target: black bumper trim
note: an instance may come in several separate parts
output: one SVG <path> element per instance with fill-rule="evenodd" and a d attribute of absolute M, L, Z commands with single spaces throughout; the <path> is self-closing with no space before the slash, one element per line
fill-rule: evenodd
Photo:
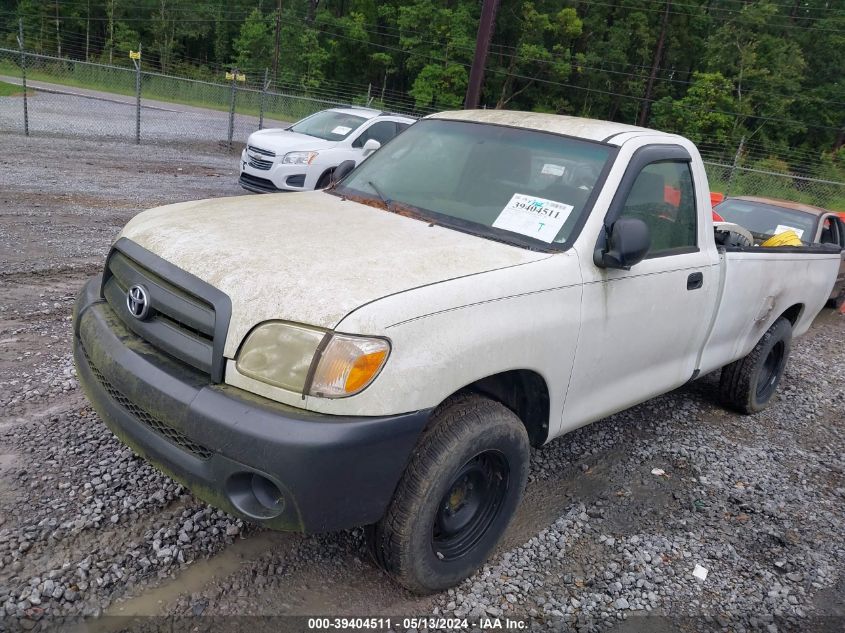
<path fill-rule="evenodd" d="M 209 377 L 161 353 L 128 330 L 91 287 L 96 278 L 82 291 L 74 312 L 74 355 L 79 381 L 96 411 L 120 440 L 164 472 L 193 491 L 196 496 L 221 509 L 275 529 L 311 532 L 331 531 L 372 523 L 382 517 L 430 412 L 426 410 L 401 415 L 378 417 L 350 417 L 323 415 L 277 403 L 230 386 L 210 383 Z M 271 481 L 284 499 L 272 513 L 252 512 L 239 503 L 241 482 L 253 480 L 255 475 Z M 128 402 L 210 453 L 206 459 L 189 451 L 140 419 Z M 107 378 L 112 390 L 123 397 L 120 401 L 98 378 L 95 371 Z"/>
<path fill-rule="evenodd" d="M 172 443 L 177 445 L 191 454 L 202 460 L 209 459 L 213 454 L 210 450 L 188 438 L 185 434 L 170 426 L 150 414 L 142 408 L 136 405 L 111 384 L 108 380 L 88 359 L 83 346 L 80 343 L 80 350 L 85 357 L 93 376 L 114 402 L 125 410 L 127 414 L 132 416 L 139 422 L 144 424 L 161 435 Z"/>
<path fill-rule="evenodd" d="M 268 179 L 258 177 L 242 172 L 239 178 L 239 184 L 244 188 L 250 191 L 258 193 L 273 193 L 285 190 L 278 188 Z"/>

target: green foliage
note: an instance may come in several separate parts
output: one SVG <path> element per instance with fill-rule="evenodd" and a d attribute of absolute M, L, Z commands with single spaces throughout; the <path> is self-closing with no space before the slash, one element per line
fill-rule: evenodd
<path fill-rule="evenodd" d="M 648 125 L 685 134 L 695 141 L 735 148 L 742 136 L 752 140 L 761 155 L 796 155 L 789 169 L 826 179 L 843 179 L 838 151 L 845 143 L 845 14 L 827 0 L 737 2 L 733 0 L 619 0 L 599 3 L 571 0 L 500 0 L 482 91 L 481 106 L 562 113 Z M 0 11 L 0 42 L 14 50 L 19 16 L 23 21 L 27 48 L 36 52 L 131 67 L 127 52 L 142 43 L 144 69 L 222 82 L 224 71 L 237 64 L 256 86 L 278 56 L 277 70 L 270 77 L 278 91 L 297 91 L 342 101 L 414 109 L 421 113 L 463 105 L 482 4 L 477 0 L 223 0 L 9 0 L 14 10 Z M 810 167 L 800 164 L 815 156 Z"/>
<path fill-rule="evenodd" d="M 667 96 L 657 102 L 653 108 L 653 126 L 659 129 L 684 134 L 697 143 L 704 141 L 717 144 L 729 144 L 733 142 L 732 133 L 734 129 L 735 116 L 728 113 L 735 112 L 740 106 L 732 95 L 731 84 L 721 73 L 694 73 L 692 85 L 682 98 L 677 100 Z"/>
<path fill-rule="evenodd" d="M 233 47 L 235 54 L 235 64 L 241 72 L 250 73 L 257 75 L 267 68 L 267 61 L 272 54 L 273 44 L 273 34 L 271 22 L 263 15 L 259 9 L 254 9 L 241 27 L 239 36 L 234 40 Z"/>

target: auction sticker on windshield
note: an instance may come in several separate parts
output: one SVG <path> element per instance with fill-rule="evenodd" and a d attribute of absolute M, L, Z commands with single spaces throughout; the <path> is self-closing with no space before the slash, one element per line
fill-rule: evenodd
<path fill-rule="evenodd" d="M 774 235 L 778 235 L 782 233 L 787 231 L 791 231 L 795 232 L 798 238 L 801 239 L 804 233 L 804 230 L 796 228 L 791 226 L 786 225 L 782 225 L 778 224 L 775 230 Z"/>
<path fill-rule="evenodd" d="M 491 226 L 520 234 L 546 242 L 551 243 L 573 210 L 574 206 L 550 200 L 522 194 L 515 193 Z"/>
<path fill-rule="evenodd" d="M 348 134 L 351 130 L 352 128 L 345 126 L 336 126 L 331 132 L 332 134 L 343 135 Z"/>

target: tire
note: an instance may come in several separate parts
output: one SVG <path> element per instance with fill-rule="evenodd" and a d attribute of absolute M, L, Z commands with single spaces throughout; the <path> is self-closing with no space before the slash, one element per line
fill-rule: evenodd
<path fill-rule="evenodd" d="M 835 310 L 840 310 L 845 304 L 845 288 L 843 288 L 837 297 L 829 299 L 827 303 L 827 307 L 833 308 Z"/>
<path fill-rule="evenodd" d="M 462 394 L 449 399 L 437 409 L 419 441 L 383 518 L 368 530 L 369 546 L 376 561 L 398 583 L 414 593 L 428 594 L 454 586 L 469 576 L 483 564 L 504 533 L 521 500 L 528 475 L 530 455 L 528 434 L 520 419 L 506 407 L 487 398 L 472 394 Z"/>
<path fill-rule="evenodd" d="M 315 187 L 315 190 L 319 190 L 328 187 L 331 183 L 331 179 L 334 169 L 331 169 L 323 174 L 318 181 Z"/>
<path fill-rule="evenodd" d="M 791 323 L 782 317 L 775 321 L 748 355 L 722 368 L 720 383 L 720 398 L 725 405 L 744 414 L 752 414 L 763 410 L 773 397 L 784 371 L 791 347 L 792 329 Z"/>

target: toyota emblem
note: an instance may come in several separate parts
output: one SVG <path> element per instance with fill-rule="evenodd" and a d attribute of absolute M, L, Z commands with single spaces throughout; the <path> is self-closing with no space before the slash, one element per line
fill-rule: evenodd
<path fill-rule="evenodd" d="M 126 303 L 128 310 L 132 316 L 140 320 L 144 320 L 148 316 L 150 308 L 150 304 L 148 291 L 142 285 L 134 285 L 128 289 L 126 297 Z"/>

